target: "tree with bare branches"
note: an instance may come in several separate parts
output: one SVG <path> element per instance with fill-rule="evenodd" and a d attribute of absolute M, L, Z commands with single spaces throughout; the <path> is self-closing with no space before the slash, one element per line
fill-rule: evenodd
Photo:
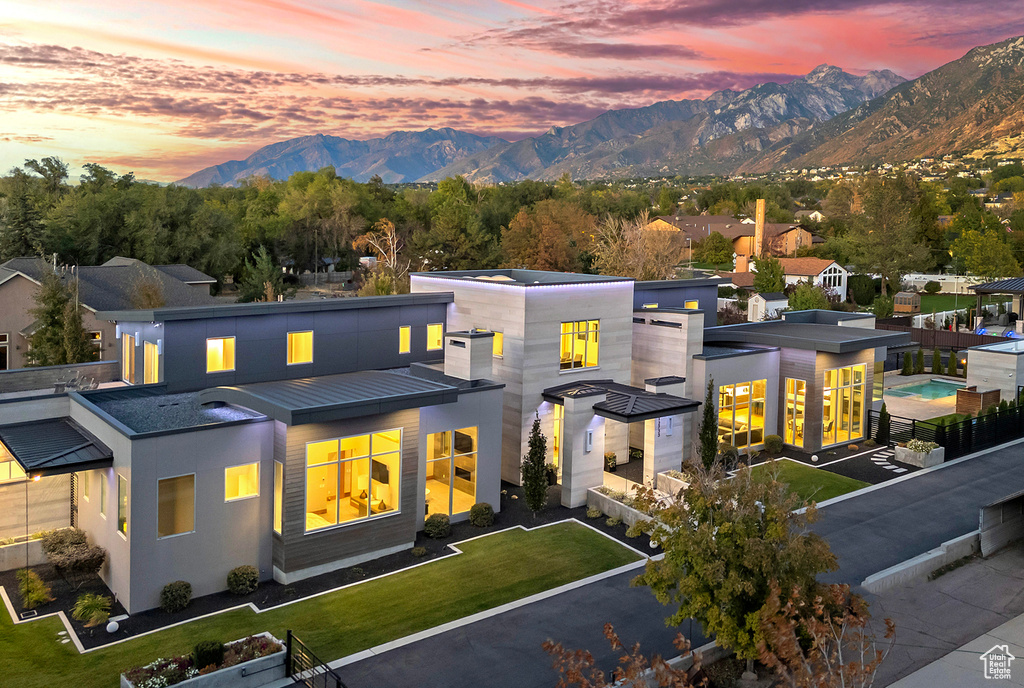
<path fill-rule="evenodd" d="M 404 244 L 393 223 L 386 217 L 375 223 L 371 230 L 357 237 L 352 246 L 357 250 L 372 252 L 378 261 L 369 281 L 375 294 L 399 294 L 408 277 L 410 262 L 402 256 Z"/>
<path fill-rule="evenodd" d="M 682 237 L 681 233 L 646 229 L 650 223 L 649 214 L 645 211 L 631 221 L 609 216 L 597 227 L 594 251 L 596 256 L 595 265 L 600 274 L 632 277 L 638 280 L 663 280 L 675 277 L 676 269 L 682 255 Z"/>

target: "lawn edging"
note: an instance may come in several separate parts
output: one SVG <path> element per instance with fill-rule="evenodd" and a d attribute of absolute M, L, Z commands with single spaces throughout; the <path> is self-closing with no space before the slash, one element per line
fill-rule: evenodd
<path fill-rule="evenodd" d="M 273 611 L 362 584 L 387 578 L 393 575 L 462 555 L 459 545 L 514 530 L 527 532 L 568 523 L 573 523 L 596 533 L 636 555 L 638 560 L 613 570 L 615 574 L 643 565 L 649 557 L 643 552 L 576 518 L 571 518 L 527 528 L 520 524 L 468 538 L 446 545 L 453 550 L 453 554 L 415 564 L 366 579 L 350 583 L 261 609 L 251 602 L 240 604 L 143 632 L 132 636 L 89 648 L 84 647 L 64 612 L 60 611 L 24 619 L 18 617 L 4 586 L 0 586 L 0 596 L 14 625 L 29 623 L 55 616 L 60 619 L 80 655 L 85 655 L 98 650 L 102 650 L 176 627 L 239 610 L 250 609 L 257 615 Z M 527 603 L 551 596 L 552 590 L 563 591 L 571 589 L 574 584 L 578 587 L 607 577 L 610 572 L 604 572 L 505 604 Z M 488 610 L 479 614 L 486 614 Z"/>

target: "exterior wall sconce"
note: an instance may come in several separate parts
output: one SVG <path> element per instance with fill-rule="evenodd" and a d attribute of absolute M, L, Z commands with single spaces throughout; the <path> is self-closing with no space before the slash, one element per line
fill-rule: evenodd
<path fill-rule="evenodd" d="M 584 451 L 589 454 L 593 448 L 593 430 L 588 428 L 585 432 Z"/>

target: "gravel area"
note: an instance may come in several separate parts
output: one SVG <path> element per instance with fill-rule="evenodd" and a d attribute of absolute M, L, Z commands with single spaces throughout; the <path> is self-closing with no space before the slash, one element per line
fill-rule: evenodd
<path fill-rule="evenodd" d="M 239 407 L 227 406 L 203 405 L 199 403 L 199 392 L 170 394 L 154 396 L 127 396 L 123 399 L 112 399 L 94 402 L 99 408 L 136 432 L 145 432 L 169 430 L 260 418 L 262 415 Z"/>

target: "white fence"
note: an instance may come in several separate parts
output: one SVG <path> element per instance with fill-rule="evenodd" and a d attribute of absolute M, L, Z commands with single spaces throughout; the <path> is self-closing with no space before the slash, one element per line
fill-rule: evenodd
<path fill-rule="evenodd" d="M 964 299 L 963 306 L 955 310 L 941 311 L 934 313 L 934 319 L 935 327 L 943 330 L 946 317 L 952 318 L 957 311 L 964 312 L 969 308 L 976 308 L 976 299 L 972 296 Z M 912 327 L 923 328 L 926 320 L 933 317 L 932 313 L 923 313 L 912 316 Z M 988 314 L 994 316 L 998 314 L 998 304 L 987 304 L 982 308 Z M 1010 310 L 1012 302 L 1008 300 L 1003 303 L 1006 313 Z"/>

